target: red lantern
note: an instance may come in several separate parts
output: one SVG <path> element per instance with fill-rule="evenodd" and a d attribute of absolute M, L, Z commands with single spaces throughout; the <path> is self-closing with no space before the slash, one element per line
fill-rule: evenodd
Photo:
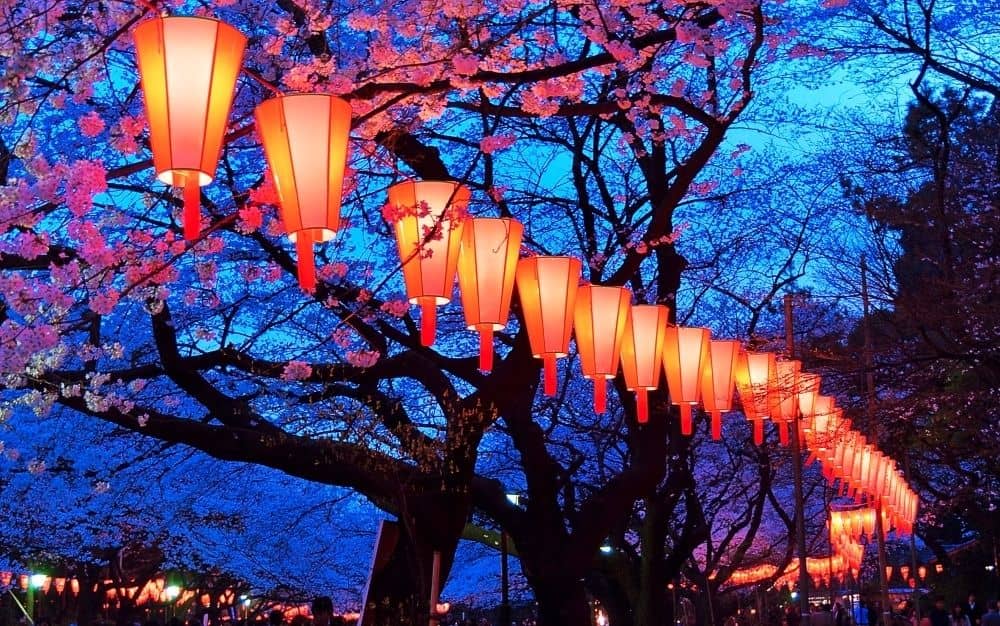
<path fill-rule="evenodd" d="M 797 420 L 798 412 L 798 405 L 799 379 L 801 368 L 801 362 L 797 360 L 783 360 L 776 363 L 776 375 L 774 389 L 775 397 L 774 410 L 772 416 L 779 426 L 779 440 L 782 445 L 787 445 L 789 441 L 789 425 Z"/>
<path fill-rule="evenodd" d="M 704 374 L 703 367 L 709 356 L 710 330 L 703 328 L 671 326 L 666 328 L 663 354 L 664 368 L 670 394 L 671 403 L 679 406 L 681 415 L 681 434 L 690 436 L 693 432 L 692 421 L 692 407 L 699 402 Z"/>
<path fill-rule="evenodd" d="M 709 359 L 705 360 L 702 395 L 705 408 L 711 415 L 711 425 L 712 437 L 717 440 L 721 438 L 721 411 L 732 411 L 734 381 L 740 349 L 739 341 L 729 340 L 710 340 Z"/>
<path fill-rule="evenodd" d="M 771 414 L 774 394 L 773 386 L 776 378 L 776 359 L 774 353 L 759 353 L 747 352 L 741 358 L 736 377 L 737 385 L 739 390 L 745 413 L 750 420 L 754 422 L 754 441 L 756 445 L 761 445 L 764 439 L 763 432 L 763 420 Z"/>
<path fill-rule="evenodd" d="M 535 357 L 544 360 L 544 390 L 546 395 L 555 396 L 557 383 L 556 359 L 567 355 L 572 328 L 576 297 L 581 273 L 581 262 L 575 258 L 564 256 L 537 256 L 519 260 L 516 272 L 516 282 L 532 352 Z"/>
<path fill-rule="evenodd" d="M 903 579 L 905 580 L 909 578 L 910 568 L 910 567 L 906 565 L 903 565 L 899 567 L 899 571 Z"/>
<path fill-rule="evenodd" d="M 247 38 L 234 28 L 217 20 L 201 17 L 157 17 L 141 24 L 135 29 L 134 38 L 146 113 L 150 126 L 150 140 L 156 174 L 163 183 L 184 188 L 184 236 L 194 240 L 200 230 L 199 189 L 213 180 L 219 158 Z"/>
<path fill-rule="evenodd" d="M 938 575 L 939 574 L 943 573 L 944 569 L 944 567 L 942 563 L 936 563 L 935 566 L 935 571 Z"/>
<path fill-rule="evenodd" d="M 71 593 L 75 596 L 79 594 L 80 590 L 80 581 L 76 578 L 70 579 L 70 587 Z"/>
<path fill-rule="evenodd" d="M 575 307 L 574 322 L 576 340 L 583 376 L 593 381 L 595 412 L 604 413 L 606 409 L 606 380 L 616 376 L 619 365 L 621 346 L 629 315 L 631 293 L 623 287 L 584 285 L 578 289 Z"/>
<path fill-rule="evenodd" d="M 633 305 L 621 347 L 621 364 L 627 388 L 636 393 L 637 422 L 642 423 L 648 422 L 648 401 L 647 392 L 655 389 L 659 386 L 663 348 L 670 309 L 662 305 Z"/>
<path fill-rule="evenodd" d="M 480 369 L 485 372 L 492 370 L 493 352 L 493 332 L 504 328 L 507 323 L 523 230 L 521 223 L 509 218 L 485 218 L 477 217 L 465 222 L 458 263 L 458 278 L 466 323 L 469 330 L 478 331 L 480 339 Z"/>
<path fill-rule="evenodd" d="M 271 99 L 259 105 L 255 111 L 256 124 L 274 180 L 280 201 L 282 221 L 290 239 L 297 245 L 299 282 L 304 289 L 311 292 L 315 286 L 313 243 L 331 240 L 339 227 L 342 190 L 348 152 L 348 139 L 351 123 L 351 107 L 345 100 L 326 94 L 295 94 Z"/>
<path fill-rule="evenodd" d="M 393 224 L 408 297 L 411 303 L 421 306 L 421 343 L 425 346 L 432 346 L 436 332 L 436 307 L 449 302 L 453 292 L 465 213 L 470 197 L 468 189 L 453 181 L 406 181 L 389 187 L 387 216 Z"/>
<path fill-rule="evenodd" d="M 18 577 L 18 586 L 23 590 L 27 590 L 29 586 L 29 582 L 30 582 L 28 574 L 20 574 Z"/>

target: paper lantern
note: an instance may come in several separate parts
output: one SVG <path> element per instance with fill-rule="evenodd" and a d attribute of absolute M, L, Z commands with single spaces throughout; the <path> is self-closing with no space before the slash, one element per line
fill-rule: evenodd
<path fill-rule="evenodd" d="M 345 100 L 326 94 L 294 94 L 271 99 L 259 105 L 255 110 L 256 125 L 274 181 L 280 204 L 282 221 L 290 239 L 296 244 L 299 281 L 304 289 L 311 292 L 315 286 L 313 244 L 330 240 L 339 227 L 344 176 L 348 153 L 348 137 L 351 125 L 351 107 Z"/>
<path fill-rule="evenodd" d="M 899 571 L 901 575 L 904 580 L 908 579 L 910 571 L 910 567 L 906 565 L 903 565 L 899 567 Z"/>
<path fill-rule="evenodd" d="M 756 445 L 761 445 L 764 439 L 763 432 L 763 420 L 771 414 L 774 392 L 773 388 L 776 377 L 776 358 L 774 353 L 762 352 L 763 353 L 746 352 L 742 358 L 737 373 L 737 384 L 745 411 L 754 424 L 754 441 Z"/>
<path fill-rule="evenodd" d="M 789 444 L 789 425 L 796 421 L 798 414 L 798 406 L 799 378 L 801 370 L 801 362 L 797 360 L 781 360 L 776 363 L 776 373 L 774 389 L 775 397 L 773 417 L 779 428 L 779 442 L 783 445 Z"/>
<path fill-rule="evenodd" d="M 710 331 L 705 328 L 670 326 L 666 328 L 663 352 L 664 370 L 666 374 L 671 403 L 679 406 L 681 415 L 681 434 L 690 436 L 693 432 L 692 421 L 692 407 L 700 401 L 702 385 L 704 363 L 709 359 Z"/>
<path fill-rule="evenodd" d="M 18 586 L 23 590 L 27 590 L 30 582 L 28 574 L 19 574 L 18 577 Z"/>
<path fill-rule="evenodd" d="M 70 587 L 71 593 L 75 596 L 79 594 L 80 590 L 80 581 L 76 578 L 70 579 Z"/>
<path fill-rule="evenodd" d="M 458 183 L 450 181 L 411 181 L 395 184 L 389 188 L 386 216 L 393 225 L 408 298 L 411 303 L 421 307 L 421 343 L 425 346 L 432 346 L 436 332 L 436 307 L 449 302 L 453 292 L 466 209 L 470 198 L 469 190 Z"/>
<path fill-rule="evenodd" d="M 544 393 L 549 396 L 555 395 L 557 383 L 556 359 L 567 355 L 572 328 L 576 297 L 581 273 L 581 264 L 579 260 L 568 256 L 537 256 L 519 260 L 516 272 L 516 282 L 522 310 L 532 352 L 535 357 L 542 359 L 544 368 Z"/>
<path fill-rule="evenodd" d="M 184 187 L 184 204 L 183 224 L 185 239 L 194 239 L 200 232 L 199 189 L 213 180 L 220 154 L 247 39 L 232 26 L 209 17 L 156 17 L 140 24 L 133 33 L 146 114 L 150 125 L 150 141 L 157 178 L 168 185 Z"/>
<path fill-rule="evenodd" d="M 711 416 L 711 430 L 713 439 L 721 439 L 721 412 L 732 410 L 733 402 L 734 379 L 740 352 L 740 345 L 738 341 L 730 340 L 711 340 L 709 348 L 709 358 L 705 360 L 703 367 L 702 392 L 703 404 Z"/>
<path fill-rule="evenodd" d="M 508 218 L 486 218 L 478 217 L 465 221 L 458 263 L 458 276 L 463 309 L 468 329 L 479 332 L 480 344 L 480 369 L 485 372 L 492 371 L 493 353 L 493 332 L 504 328 L 507 324 L 523 230 L 521 222 Z"/>
<path fill-rule="evenodd" d="M 629 315 L 631 294 L 623 287 L 584 285 L 578 288 L 574 316 L 574 329 L 583 376 L 594 382 L 594 404 L 596 413 L 604 413 L 606 409 L 606 381 L 616 376 L 619 366 L 621 346 Z"/>
<path fill-rule="evenodd" d="M 663 358 L 662 354 L 670 310 L 664 305 L 633 305 L 621 347 L 621 365 L 627 388 L 636 394 L 637 421 L 645 424 L 648 420 L 648 391 L 656 389 L 659 385 Z"/>
<path fill-rule="evenodd" d="M 938 575 L 939 574 L 943 573 L 944 569 L 944 567 L 942 563 L 936 563 L 935 566 L 935 571 Z"/>

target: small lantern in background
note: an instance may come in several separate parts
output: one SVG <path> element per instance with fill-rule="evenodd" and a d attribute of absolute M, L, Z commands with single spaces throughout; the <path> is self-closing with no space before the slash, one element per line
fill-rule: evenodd
<path fill-rule="evenodd" d="M 458 262 L 458 276 L 465 320 L 469 330 L 477 331 L 480 339 L 479 368 L 486 373 L 492 370 L 493 354 L 493 333 L 504 328 L 507 324 L 523 230 L 521 222 L 508 218 L 490 218 L 476 217 L 465 222 Z"/>
<path fill-rule="evenodd" d="M 348 137 L 351 125 L 351 106 L 345 100 L 326 94 L 296 94 L 273 98 L 260 104 L 255 110 L 256 125 L 274 181 L 280 204 L 282 221 L 289 238 L 296 245 L 299 281 L 304 290 L 311 291 L 315 288 L 315 274 L 313 244 L 331 240 L 339 227 L 343 185 L 348 153 Z"/>
<path fill-rule="evenodd" d="M 421 307 L 421 343 L 425 346 L 432 346 L 436 332 L 436 307 L 449 302 L 453 291 L 462 236 L 462 229 L 470 196 L 468 189 L 453 181 L 405 181 L 389 187 L 386 218 L 394 227 L 397 244 L 409 301 Z"/>
<path fill-rule="evenodd" d="M 549 396 L 555 395 L 557 386 L 556 358 L 564 357 L 568 352 L 577 292 L 581 274 L 581 262 L 573 257 L 563 256 L 536 256 L 519 260 L 516 272 L 516 281 L 522 310 L 532 352 L 535 357 L 542 359 L 544 368 L 544 393 Z"/>
<path fill-rule="evenodd" d="M 670 326 L 666 328 L 663 355 L 664 365 L 671 403 L 680 406 L 681 422 L 681 434 L 690 436 L 693 432 L 692 419 L 693 406 L 700 402 L 705 360 L 709 358 L 710 331 L 705 328 Z"/>
<path fill-rule="evenodd" d="M 944 567 L 942 563 L 936 563 L 935 566 L 935 571 L 938 575 L 939 574 L 943 573 L 944 569 Z"/>
<path fill-rule="evenodd" d="M 621 346 L 630 310 L 631 293 L 623 287 L 584 285 L 579 287 L 576 299 L 574 318 L 575 335 L 583 376 L 593 381 L 595 413 L 603 414 L 606 410 L 606 380 L 616 377 L 619 365 Z"/>
<path fill-rule="evenodd" d="M 636 394 L 637 421 L 645 424 L 648 420 L 648 391 L 658 389 L 663 358 L 662 354 L 669 314 L 669 309 L 662 305 L 633 305 L 621 346 L 621 364 L 627 388 Z"/>
<path fill-rule="evenodd" d="M 153 18 L 139 25 L 133 33 L 146 114 L 150 125 L 150 141 L 157 178 L 168 185 L 183 187 L 184 205 L 183 221 L 184 237 L 191 241 L 200 233 L 199 189 L 213 180 L 218 163 L 246 43 L 246 37 L 232 26 L 211 18 L 174 16 Z"/>

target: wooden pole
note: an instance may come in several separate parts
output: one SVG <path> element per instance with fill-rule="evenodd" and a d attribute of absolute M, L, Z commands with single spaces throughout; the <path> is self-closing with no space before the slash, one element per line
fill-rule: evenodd
<path fill-rule="evenodd" d="M 805 531 L 802 465 L 798 423 L 796 422 L 791 429 L 791 447 L 794 489 L 795 512 L 794 516 L 799 568 L 799 580 L 798 584 L 799 600 L 799 607 L 802 626 L 808 626 L 810 621 L 809 598 L 809 577 L 807 569 L 807 561 Z M 789 359 L 794 358 L 795 353 L 794 336 L 793 308 L 792 295 L 786 294 L 783 299 L 784 311 L 786 354 Z"/>
<path fill-rule="evenodd" d="M 874 382 L 872 351 L 873 352 L 870 322 L 870 307 L 867 276 L 867 263 L 863 254 L 860 261 L 861 277 L 861 291 L 863 311 L 864 362 L 866 394 L 866 414 L 870 427 L 873 442 L 878 447 L 880 433 L 879 424 L 875 414 L 876 396 Z M 883 624 L 887 626 L 891 623 L 891 610 L 886 573 L 887 558 L 885 548 L 885 531 L 883 527 L 881 499 L 876 496 L 872 504 L 875 510 L 875 531 L 879 568 L 879 574 L 883 620 Z"/>

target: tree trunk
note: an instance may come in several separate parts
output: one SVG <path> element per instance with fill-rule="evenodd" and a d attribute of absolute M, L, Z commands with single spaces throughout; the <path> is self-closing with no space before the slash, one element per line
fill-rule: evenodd
<path fill-rule="evenodd" d="M 592 626 L 591 611 L 583 581 L 578 579 L 563 576 L 558 578 L 531 581 L 538 607 L 539 619 L 539 626 Z"/>
<path fill-rule="evenodd" d="M 461 532 L 468 515 L 468 499 L 443 496 L 434 497 L 414 496 L 407 499 L 402 509 L 404 513 L 398 522 L 389 522 L 382 533 L 388 535 L 384 553 L 378 556 L 369 583 L 363 626 L 426 626 L 429 622 L 433 555 L 436 550 L 441 553 L 439 587 L 443 587 L 448 575 Z"/>

